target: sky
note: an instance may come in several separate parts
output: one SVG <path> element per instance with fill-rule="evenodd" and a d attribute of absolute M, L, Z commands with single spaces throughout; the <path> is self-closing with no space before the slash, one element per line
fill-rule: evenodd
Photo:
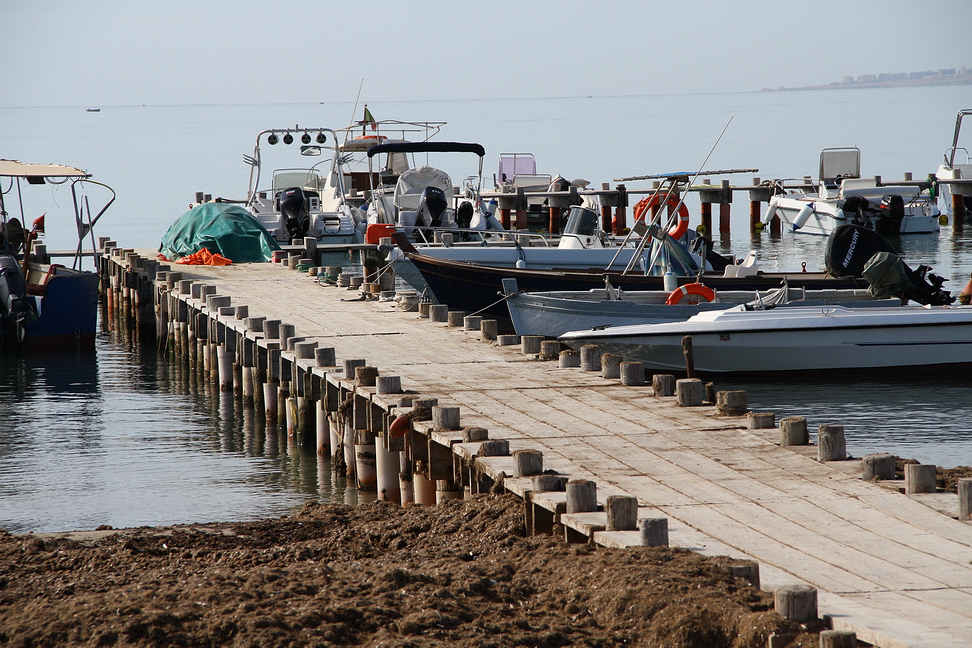
<path fill-rule="evenodd" d="M 972 66 L 972 4 L 971 0 L 801 1 L 782 0 L 659 2 L 653 0 L 559 1 L 534 0 L 477 2 L 372 0 L 368 2 L 217 0 L 102 0 L 74 1 L 0 0 L 0 107 L 217 104 L 354 101 L 360 86 L 372 101 L 609 96 L 637 94 L 731 92 L 828 84 L 847 76 Z"/>

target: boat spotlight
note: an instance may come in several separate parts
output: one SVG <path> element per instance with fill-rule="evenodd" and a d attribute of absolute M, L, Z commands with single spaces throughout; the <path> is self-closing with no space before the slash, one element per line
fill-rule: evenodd
<path fill-rule="evenodd" d="M 324 133 L 323 132 L 319 132 L 316 138 L 317 143 L 320 144 L 324 144 L 326 141 L 326 137 Z"/>
<path fill-rule="evenodd" d="M 305 131 L 301 137 L 301 140 L 302 144 L 310 144 L 311 140 L 311 136 Z"/>
<path fill-rule="evenodd" d="M 275 145 L 277 144 L 279 140 L 278 136 L 274 133 L 272 133 L 268 136 L 267 140 L 270 145 Z"/>
<path fill-rule="evenodd" d="M 288 132 L 284 135 L 283 140 L 284 144 L 285 144 L 289 145 L 293 143 L 293 137 L 291 133 Z"/>

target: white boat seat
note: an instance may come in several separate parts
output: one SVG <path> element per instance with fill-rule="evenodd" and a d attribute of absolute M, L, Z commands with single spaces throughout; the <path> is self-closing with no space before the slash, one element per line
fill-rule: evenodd
<path fill-rule="evenodd" d="M 740 264 L 731 264 L 726 266 L 723 276 L 728 278 L 735 277 L 743 277 L 754 276 L 758 274 L 759 270 L 757 262 L 757 251 L 751 250 Z"/>

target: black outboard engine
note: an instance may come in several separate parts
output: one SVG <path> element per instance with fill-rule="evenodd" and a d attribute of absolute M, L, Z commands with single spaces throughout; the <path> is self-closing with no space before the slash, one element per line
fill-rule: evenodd
<path fill-rule="evenodd" d="M 444 191 L 437 187 L 431 186 L 427 186 L 421 194 L 419 203 L 416 210 L 416 221 L 416 226 L 442 227 L 442 217 L 448 205 Z"/>
<path fill-rule="evenodd" d="M 878 209 L 880 216 L 877 222 L 878 224 L 876 228 L 878 232 L 884 235 L 896 235 L 900 233 L 901 226 L 904 216 L 904 202 L 902 196 L 889 194 L 883 196 L 882 201 Z"/>
<path fill-rule="evenodd" d="M 849 222 L 858 225 L 864 226 L 873 229 L 873 222 L 870 216 L 870 204 L 868 200 L 861 196 L 850 196 L 843 201 L 841 208 Z"/>
<path fill-rule="evenodd" d="M 9 341 L 20 342 L 23 336 L 24 325 L 35 316 L 34 308 L 27 297 L 27 285 L 20 267 L 15 258 L 8 254 L 0 254 L 0 334 L 5 342 Z"/>
<path fill-rule="evenodd" d="M 890 260 L 889 267 L 896 261 L 897 252 L 891 244 L 874 230 L 858 225 L 847 224 L 836 227 L 828 238 L 825 255 L 825 263 L 828 273 L 838 277 L 864 277 L 869 262 L 879 253 L 888 253 L 881 256 Z M 922 265 L 915 270 L 900 262 L 908 282 L 899 292 L 902 297 L 922 304 L 941 305 L 951 304 L 956 300 L 950 293 L 942 288 L 943 278 L 929 272 L 932 268 Z"/>
<path fill-rule="evenodd" d="M 286 189 L 278 195 L 279 209 L 284 219 L 291 241 L 305 237 L 309 228 L 309 201 L 303 190 L 298 187 Z"/>

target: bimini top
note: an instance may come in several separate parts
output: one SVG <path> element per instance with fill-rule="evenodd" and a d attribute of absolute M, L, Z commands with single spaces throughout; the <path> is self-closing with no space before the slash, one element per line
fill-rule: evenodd
<path fill-rule="evenodd" d="M 380 153 L 410 153 L 433 152 L 463 152 L 474 153 L 481 157 L 485 157 L 485 150 L 483 146 L 477 143 L 425 141 L 421 142 L 402 142 L 378 144 L 368 149 L 367 154 L 369 158 Z"/>
<path fill-rule="evenodd" d="M 30 164 L 14 160 L 0 159 L 0 177 L 14 177 L 33 179 L 38 183 L 42 183 L 44 178 L 89 178 L 90 174 L 77 168 L 54 164 Z"/>

